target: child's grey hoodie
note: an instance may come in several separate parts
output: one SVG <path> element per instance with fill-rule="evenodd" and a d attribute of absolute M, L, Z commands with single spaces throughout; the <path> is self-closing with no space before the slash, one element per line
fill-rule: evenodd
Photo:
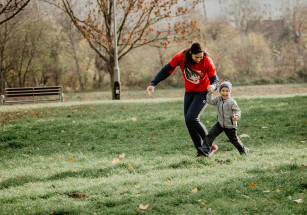
<path fill-rule="evenodd" d="M 214 98 L 212 94 L 208 93 L 207 96 L 207 103 L 213 105 L 215 105 L 217 109 L 218 119 L 219 124 L 224 128 L 236 128 L 237 126 L 237 122 L 232 120 L 235 115 L 236 116 L 241 117 L 241 111 L 237 104 L 237 103 L 233 98 L 229 97 L 229 98 L 225 100 L 220 96 L 218 96 Z"/>

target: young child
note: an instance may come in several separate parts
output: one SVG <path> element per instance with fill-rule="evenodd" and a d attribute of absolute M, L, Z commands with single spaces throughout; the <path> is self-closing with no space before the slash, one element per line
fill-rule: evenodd
<path fill-rule="evenodd" d="M 241 111 L 236 102 L 230 95 L 232 88 L 232 84 L 228 80 L 224 80 L 220 85 L 219 90 L 220 96 L 213 98 L 213 91 L 209 91 L 207 95 L 207 103 L 216 106 L 217 110 L 218 117 L 218 121 L 210 130 L 202 146 L 197 149 L 202 152 L 203 155 L 207 157 L 211 155 L 210 151 L 213 142 L 216 137 L 224 131 L 227 136 L 233 145 L 236 147 L 240 154 L 249 154 L 249 149 L 243 145 L 240 139 L 237 135 L 237 122 L 240 118 L 241 114 Z"/>

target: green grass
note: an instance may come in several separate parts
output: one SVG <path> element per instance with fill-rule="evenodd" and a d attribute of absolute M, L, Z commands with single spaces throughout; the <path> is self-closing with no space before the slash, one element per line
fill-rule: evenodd
<path fill-rule="evenodd" d="M 242 142 L 250 149 L 250 156 L 241 156 L 229 142 L 224 134 L 218 137 L 215 142 L 220 148 L 211 158 L 194 158 L 195 152 L 183 119 L 183 99 L 106 102 L 68 103 L 5 106 L 0 108 L 0 214 L 159 214 L 307 214 L 306 200 L 307 177 L 306 173 L 307 157 L 306 149 L 307 133 L 307 95 L 283 98 L 242 98 L 237 100 L 242 112 L 242 117 L 239 123 L 239 135 L 248 134 L 250 138 L 242 138 Z M 208 129 L 217 121 L 215 107 L 209 106 L 202 115 L 202 120 Z M 84 193 L 87 198 L 70 198 L 69 193 Z M 150 204 L 146 211 L 138 210 L 139 204 Z M 120 163 L 112 163 L 114 158 L 118 158 Z M 303 203 L 294 203 L 298 199 L 303 199 Z M 121 153 L 125 153 L 125 158 L 119 158 Z M 198 192 L 192 192 L 196 187 Z"/>
<path fill-rule="evenodd" d="M 285 84 L 265 85 L 237 86 L 233 86 L 233 91 L 232 95 L 235 97 L 248 96 L 261 96 L 268 95 L 266 96 L 278 95 L 282 94 L 285 95 L 302 94 L 306 95 L 307 89 L 307 83 L 303 83 L 301 84 Z M 185 89 L 181 88 L 167 89 L 162 89 L 159 85 L 153 94 L 149 96 L 146 95 L 146 89 L 140 90 L 133 90 L 123 89 L 121 92 L 121 99 L 125 100 L 138 99 L 149 99 L 156 98 L 154 99 L 163 98 L 183 98 Z M 111 100 L 111 91 L 100 91 L 98 92 L 92 92 L 70 93 L 65 92 L 65 102 L 80 101 L 86 101 Z"/>

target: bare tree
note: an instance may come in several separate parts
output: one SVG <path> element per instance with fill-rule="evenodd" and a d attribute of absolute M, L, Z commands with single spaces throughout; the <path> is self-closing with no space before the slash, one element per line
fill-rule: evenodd
<path fill-rule="evenodd" d="M 27 6 L 30 1 L 31 0 L 5 0 L 4 2 L 0 3 L 0 25 L 1 25 L 6 22 L 13 18 L 15 16 Z"/>
<path fill-rule="evenodd" d="M 193 4 L 187 8 L 185 4 L 181 6 L 177 4 L 177 0 L 162 1 L 154 0 L 123 0 L 117 2 L 116 8 L 118 17 L 117 24 L 118 28 L 116 33 L 118 44 L 118 59 L 119 61 L 132 50 L 145 45 L 149 45 L 159 47 L 167 47 L 171 40 L 176 41 L 187 39 L 187 35 L 197 29 L 196 22 L 176 21 L 174 18 L 187 14 L 189 10 L 194 8 L 197 1 L 193 0 Z M 68 0 L 61 0 L 61 7 L 67 13 L 78 30 L 88 41 L 90 46 L 105 63 L 107 73 L 110 75 L 111 83 L 113 90 L 114 76 L 114 49 L 113 44 L 114 34 L 112 26 L 113 22 L 113 16 L 112 12 L 113 4 L 113 0 L 99 0 L 93 1 L 87 0 L 80 3 L 78 0 L 78 5 L 73 6 L 76 1 Z M 115 98 L 114 92 L 112 90 L 112 98 Z"/>
<path fill-rule="evenodd" d="M 5 85 L 6 81 L 6 77 L 9 71 L 14 69 L 14 65 L 16 64 L 16 60 L 14 57 L 10 57 L 9 53 L 13 52 L 12 49 L 13 48 L 11 44 L 12 44 L 19 32 L 20 31 L 19 26 L 20 20 L 18 19 L 14 19 L 7 22 L 3 22 L 0 29 L 0 91 L 3 92 Z"/>
<path fill-rule="evenodd" d="M 306 49 L 307 41 L 303 39 L 305 34 L 306 34 L 307 20 L 307 8 L 306 3 L 302 3 L 302 1 L 298 0 L 297 0 L 292 10 L 289 11 L 286 15 L 286 21 L 289 27 L 289 30 L 291 34 L 292 44 L 288 45 L 292 47 L 289 50 L 291 53 L 293 61 L 293 71 L 296 72 L 299 70 L 302 70 L 301 73 L 304 73 L 304 76 L 307 76 L 307 69 L 306 65 L 307 59 Z"/>
<path fill-rule="evenodd" d="M 247 33 L 254 29 L 255 27 L 259 22 L 262 18 L 261 8 L 260 7 L 259 3 L 256 2 L 251 0 L 236 0 L 238 1 L 233 1 L 233 3 L 229 5 L 228 12 L 231 18 L 231 22 L 239 29 L 244 32 Z"/>

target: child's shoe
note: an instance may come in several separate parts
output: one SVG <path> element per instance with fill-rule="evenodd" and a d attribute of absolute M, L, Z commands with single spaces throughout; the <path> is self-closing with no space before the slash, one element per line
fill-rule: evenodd
<path fill-rule="evenodd" d="M 248 155 L 249 153 L 249 148 L 245 147 L 243 147 L 243 152 L 240 152 L 241 155 Z"/>
<path fill-rule="evenodd" d="M 249 153 L 249 148 L 245 147 L 244 148 L 244 153 L 242 153 L 248 155 Z"/>
<path fill-rule="evenodd" d="M 217 145 L 213 143 L 210 151 L 209 156 L 213 155 L 218 149 L 218 146 Z"/>

